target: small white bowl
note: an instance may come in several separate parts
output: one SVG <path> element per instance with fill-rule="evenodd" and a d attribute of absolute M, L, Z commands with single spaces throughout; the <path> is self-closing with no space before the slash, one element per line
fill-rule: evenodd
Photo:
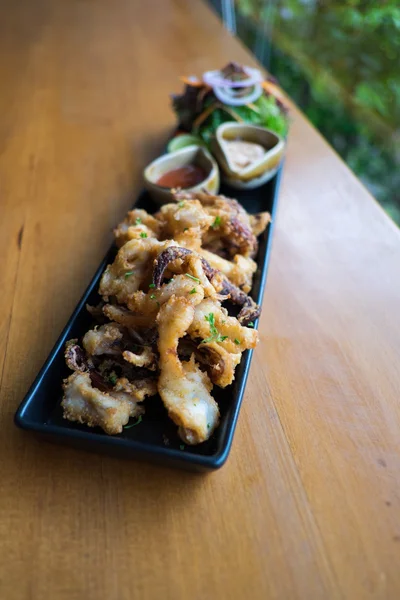
<path fill-rule="evenodd" d="M 272 131 L 262 127 L 246 124 L 230 122 L 221 125 L 217 128 L 213 151 L 221 168 L 223 179 L 231 186 L 238 189 L 253 189 L 264 184 L 272 178 L 276 173 L 283 157 L 285 146 L 285 140 Z M 260 158 L 243 168 L 240 168 L 233 164 L 226 150 L 226 141 L 238 140 L 256 143 L 265 148 L 265 154 Z"/>
<path fill-rule="evenodd" d="M 172 201 L 173 196 L 170 188 L 162 187 L 156 183 L 160 177 L 169 171 L 192 164 L 200 167 L 205 171 L 206 175 L 205 179 L 195 186 L 189 188 L 185 188 L 185 191 L 195 191 L 206 190 L 212 194 L 218 193 L 220 180 L 218 165 L 206 149 L 196 145 L 192 145 L 162 156 L 155 160 L 146 167 L 144 171 L 144 180 L 145 186 L 155 201 L 161 205 Z"/>

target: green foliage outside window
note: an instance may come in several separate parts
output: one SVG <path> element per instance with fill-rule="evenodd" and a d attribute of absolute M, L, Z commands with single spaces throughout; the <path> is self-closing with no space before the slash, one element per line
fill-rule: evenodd
<path fill-rule="evenodd" d="M 272 73 L 315 125 L 332 144 L 398 224 L 400 223 L 400 0 L 239 0 L 235 1 L 238 34 Z"/>

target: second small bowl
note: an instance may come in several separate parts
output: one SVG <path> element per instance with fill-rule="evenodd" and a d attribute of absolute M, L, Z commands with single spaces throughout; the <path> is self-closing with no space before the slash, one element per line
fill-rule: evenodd
<path fill-rule="evenodd" d="M 217 128 L 213 151 L 221 168 L 224 180 L 233 187 L 239 189 L 253 189 L 264 184 L 272 178 L 276 173 L 282 160 L 286 141 L 273 131 L 254 125 L 227 122 Z M 228 144 L 232 141 L 238 141 L 249 142 L 260 145 L 265 149 L 265 153 L 244 167 L 237 165 L 232 161 L 228 149 Z"/>
<path fill-rule="evenodd" d="M 191 165 L 198 166 L 204 171 L 205 175 L 204 180 L 189 188 L 184 188 L 184 191 L 193 191 L 206 190 L 213 194 L 218 193 L 220 180 L 218 166 L 216 162 L 206 149 L 193 145 L 164 155 L 155 160 L 146 167 L 144 171 L 144 178 L 145 186 L 155 201 L 161 205 L 172 201 L 173 198 L 171 188 L 161 186 L 157 183 L 161 177 L 170 171 Z"/>

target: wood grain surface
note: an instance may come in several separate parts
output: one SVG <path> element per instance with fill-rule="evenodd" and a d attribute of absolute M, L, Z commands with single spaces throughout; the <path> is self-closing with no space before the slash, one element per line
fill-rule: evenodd
<path fill-rule="evenodd" d="M 230 459 L 220 472 L 203 476 L 110 459 L 41 443 L 13 426 L 14 413 L 110 243 L 112 226 L 124 215 L 141 186 L 141 169 L 159 152 L 173 123 L 168 94 L 179 89 L 178 76 L 221 66 L 230 59 L 253 63 L 244 48 L 224 30 L 214 14 L 198 0 L 34 0 L 0 1 L 0 257 L 0 376 L 0 599 L 7 600 L 253 599 L 400 599 L 400 233 L 312 126 L 294 109 L 278 219 L 260 329 L 261 341 L 255 355 Z"/>

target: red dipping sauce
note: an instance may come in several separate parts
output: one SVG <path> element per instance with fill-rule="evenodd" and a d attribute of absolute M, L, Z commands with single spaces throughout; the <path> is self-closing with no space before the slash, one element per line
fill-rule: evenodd
<path fill-rule="evenodd" d="M 200 183 L 206 179 L 207 174 L 201 167 L 194 165 L 189 165 L 171 170 L 163 174 L 156 182 L 157 185 L 167 188 L 180 188 L 185 189 L 190 188 Z"/>

